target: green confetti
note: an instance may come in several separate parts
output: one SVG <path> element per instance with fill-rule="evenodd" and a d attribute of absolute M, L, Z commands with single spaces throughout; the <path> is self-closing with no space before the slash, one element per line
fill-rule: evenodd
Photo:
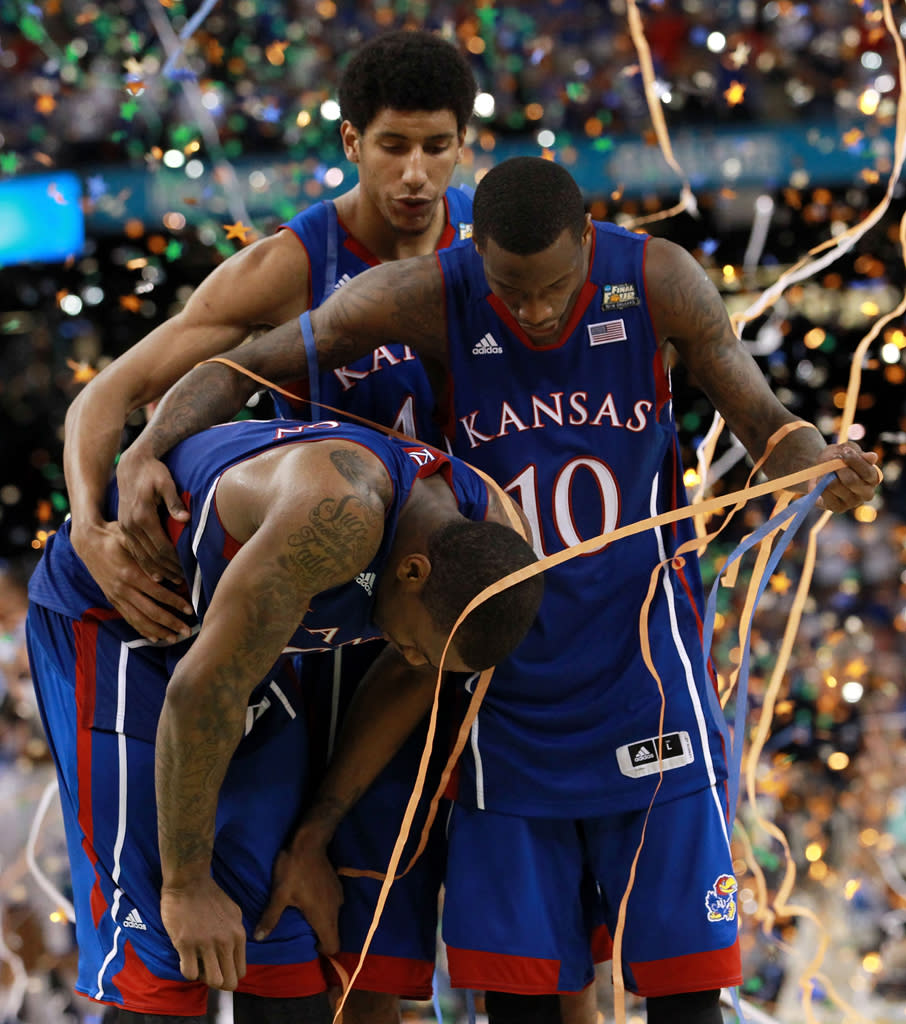
<path fill-rule="evenodd" d="M 15 174 L 18 164 L 18 157 L 16 153 L 0 153 L 0 172 L 7 174 Z"/>
<path fill-rule="evenodd" d="M 182 254 L 183 247 L 181 242 L 174 240 L 170 240 L 167 245 L 164 254 L 164 258 L 169 262 L 179 259 Z"/>
<path fill-rule="evenodd" d="M 195 132 L 193 128 L 188 125 L 181 124 L 174 127 L 171 132 L 171 141 L 174 147 L 183 149 L 195 139 Z"/>
<path fill-rule="evenodd" d="M 138 103 L 131 99 L 123 102 L 120 106 L 120 110 L 119 112 L 122 119 L 131 122 L 133 118 L 139 109 Z"/>
<path fill-rule="evenodd" d="M 69 505 L 67 498 L 64 494 L 57 492 L 52 492 L 50 500 L 55 511 L 60 512 L 68 511 Z"/>
<path fill-rule="evenodd" d="M 31 42 L 37 43 L 43 40 L 46 34 L 43 25 L 37 20 L 26 15 L 19 23 L 20 32 Z"/>

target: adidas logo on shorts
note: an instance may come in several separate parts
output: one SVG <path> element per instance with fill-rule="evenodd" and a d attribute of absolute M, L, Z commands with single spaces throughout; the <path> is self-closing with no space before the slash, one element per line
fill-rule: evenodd
<path fill-rule="evenodd" d="M 688 732 L 682 731 L 651 737 L 624 745 L 616 750 L 618 766 L 623 775 L 632 778 L 639 778 L 663 771 L 669 771 L 692 763 L 695 759 L 694 750 Z"/>
<path fill-rule="evenodd" d="M 129 913 L 123 922 L 123 928 L 131 928 L 139 930 L 147 930 L 147 927 L 142 920 L 138 910 L 133 908 Z"/>
<path fill-rule="evenodd" d="M 491 333 L 487 332 L 472 349 L 472 354 L 480 355 L 491 354 L 501 354 L 503 350 Z"/>

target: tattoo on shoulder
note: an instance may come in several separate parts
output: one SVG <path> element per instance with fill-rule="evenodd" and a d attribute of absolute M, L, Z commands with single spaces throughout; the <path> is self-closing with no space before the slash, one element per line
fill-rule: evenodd
<path fill-rule="evenodd" d="M 380 344 L 396 341 L 411 345 L 420 357 L 443 360 L 446 349 L 446 335 L 442 277 L 433 255 L 380 266 L 357 277 L 312 313 L 312 318 L 321 366 L 343 366 Z"/>
<path fill-rule="evenodd" d="M 383 508 L 373 501 L 367 502 L 352 494 L 339 498 L 324 498 L 310 513 L 308 523 L 288 537 L 289 559 L 294 568 L 304 573 L 315 593 L 350 579 L 373 555 L 376 532 L 383 526 Z"/>
<path fill-rule="evenodd" d="M 331 462 L 340 474 L 359 491 L 374 491 L 385 506 L 389 503 L 392 493 L 389 479 L 384 472 L 375 472 L 374 467 L 362 455 L 360 451 L 352 448 L 336 448 L 330 452 Z"/>
<path fill-rule="evenodd" d="M 658 277 L 657 303 L 672 325 L 670 337 L 690 341 L 723 342 L 732 336 L 728 315 L 720 295 L 703 270 L 690 255 L 661 264 L 662 269 Z"/>

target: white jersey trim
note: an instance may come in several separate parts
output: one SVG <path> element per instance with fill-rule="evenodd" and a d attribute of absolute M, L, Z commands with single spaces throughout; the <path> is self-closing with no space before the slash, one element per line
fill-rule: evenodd
<path fill-rule="evenodd" d="M 475 771 L 475 787 L 476 805 L 479 810 L 486 810 L 482 759 L 479 747 L 479 718 L 477 714 L 470 729 L 470 745 L 472 752 Z M 465 683 L 466 692 L 472 694 L 475 683 L 479 678 L 479 673 L 475 673 Z"/>
<path fill-rule="evenodd" d="M 707 724 L 696 685 L 693 669 L 677 623 L 674 591 L 669 565 L 663 573 L 662 582 L 667 599 L 672 633 L 677 651 L 683 665 L 689 695 L 697 725 L 711 792 L 719 811 L 725 838 L 729 841 L 726 819 L 721 808 L 716 784 L 717 780 L 708 738 Z M 659 513 L 657 498 L 660 474 L 656 474 L 653 480 L 650 501 L 650 513 L 653 518 Z M 667 557 L 661 528 L 654 531 L 656 536 L 660 561 L 664 562 Z M 706 679 L 704 685 L 710 685 L 710 681 Z"/>

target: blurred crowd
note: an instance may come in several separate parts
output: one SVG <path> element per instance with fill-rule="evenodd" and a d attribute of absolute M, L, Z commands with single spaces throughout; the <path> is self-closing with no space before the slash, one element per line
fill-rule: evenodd
<path fill-rule="evenodd" d="M 484 147 L 505 136 L 536 152 L 539 129 L 595 146 L 620 133 L 653 138 L 631 15 L 638 12 L 668 125 L 808 125 L 857 113 L 891 123 L 901 71 L 881 0 L 639 0 L 525 0 L 519 5 L 415 0 L 241 0 L 231 5 L 175 0 L 0 0 L 0 180 L 48 168 L 158 167 L 166 149 L 227 161 L 267 154 L 339 156 L 335 86 L 349 51 L 379 30 L 407 25 L 438 29 L 468 52 L 483 95 L 468 144 Z M 906 496 L 901 467 L 906 448 L 902 319 L 892 319 L 862 359 L 852 439 L 881 453 L 887 478 L 875 501 L 856 514 L 832 519 L 819 533 L 815 574 L 787 669 L 776 698 L 769 688 L 805 556 L 805 528 L 783 559 L 760 603 L 754 626 L 746 713 L 748 752 L 764 713 L 766 726 L 750 771 L 759 798 L 750 805 L 743 784 L 736 838 L 747 997 L 785 1023 L 803 1020 L 800 978 L 826 934 L 830 948 L 809 992 L 818 1021 L 843 1021 L 842 1001 L 877 1024 L 901 1019 L 906 993 L 906 732 Z M 123 222 L 119 231 L 89 236 L 84 253 L 65 264 L 3 268 L 0 281 L 0 664 L 0 1024 L 90 1019 L 90 1009 L 68 995 L 74 957 L 65 912 L 65 865 L 58 809 L 51 803 L 38 835 L 30 834 L 53 773 L 36 712 L 24 649 L 25 585 L 46 536 L 69 508 L 60 462 L 66 405 L 90 376 L 180 307 L 199 280 L 241 244 L 217 228 Z M 645 224 L 689 248 L 719 285 L 731 310 L 748 321 L 742 335 L 783 401 L 835 438 L 857 344 L 901 300 L 906 282 L 899 222 L 906 208 L 902 185 L 889 186 L 883 168 L 867 162 L 864 179 L 836 189 L 792 181 L 770 191 L 774 209 L 765 241 L 752 259 L 752 199 L 726 190 L 698 195 L 698 210 Z M 839 260 L 789 288 L 770 307 L 753 313 L 759 294 L 813 247 L 832 244 L 890 198 L 887 216 Z M 741 661 L 739 626 L 747 574 L 743 569 L 735 587 L 720 589 L 714 659 L 725 688 Z M 712 421 L 708 401 L 678 372 L 675 383 L 689 487 L 695 487 L 696 452 Z M 626 200 L 604 189 L 587 197 L 594 215 L 631 223 L 666 211 L 671 196 Z M 753 506 L 710 547 L 703 562 L 709 585 L 737 540 L 767 517 L 767 507 Z M 745 469 L 739 462 L 711 485 L 717 491 L 741 485 Z M 445 994 L 444 1013 L 454 1019 L 466 1012 L 461 999 Z M 728 465 L 733 451 L 723 441 L 714 462 Z M 903 4 L 892 4 L 903 37 Z M 124 440 L 144 422 L 139 409 Z M 36 883 L 33 861 L 51 884 Z"/>
<path fill-rule="evenodd" d="M 290 0 L 280 5 L 244 0 L 226 7 L 207 4 L 208 16 L 193 21 L 206 5 L 175 0 L 101 0 L 87 4 L 73 0 L 2 0 L 0 7 L 0 122 L 7 147 L 21 164 L 50 159 L 62 164 L 143 159 L 151 145 L 177 145 L 198 113 L 187 90 L 172 87 L 174 82 L 192 82 L 228 156 L 277 149 L 291 152 L 336 145 L 336 130 L 325 102 L 335 98 L 337 79 L 351 50 L 366 37 L 393 26 L 429 27 L 459 41 L 470 57 L 485 102 L 479 121 L 497 135 L 541 128 L 587 136 L 649 130 L 648 112 L 625 0 L 527 0 L 517 5 L 445 0 Z M 713 124 L 728 120 L 805 122 L 856 110 L 867 87 L 888 101 L 896 86 L 894 75 L 877 73 L 894 56 L 880 2 L 844 0 L 640 0 L 630 5 L 640 13 L 666 111 L 689 121 Z M 188 23 L 191 39 L 178 38 Z M 727 103 L 731 87 L 739 96 Z"/>

